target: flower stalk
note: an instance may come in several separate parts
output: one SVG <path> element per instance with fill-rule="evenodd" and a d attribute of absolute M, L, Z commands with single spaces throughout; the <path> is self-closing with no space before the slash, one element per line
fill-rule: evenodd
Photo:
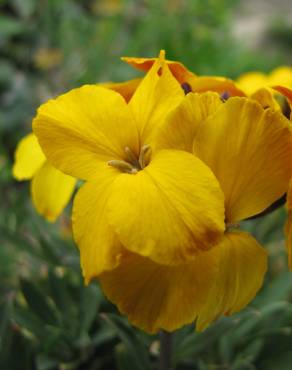
<path fill-rule="evenodd" d="M 172 343 L 172 334 L 168 332 L 164 331 L 161 331 L 159 335 L 160 337 L 160 353 L 158 367 L 159 370 L 171 370 L 171 363 Z"/>

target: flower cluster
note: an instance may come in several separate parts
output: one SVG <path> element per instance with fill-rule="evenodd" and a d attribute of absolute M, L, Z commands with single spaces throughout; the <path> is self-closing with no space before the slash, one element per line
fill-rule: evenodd
<path fill-rule="evenodd" d="M 160 329 L 171 331 L 196 320 L 197 329 L 202 330 L 220 315 L 229 315 L 240 310 L 248 304 L 262 285 L 267 263 L 266 251 L 251 235 L 239 229 L 240 221 L 258 215 L 287 193 L 292 172 L 292 124 L 284 111 L 284 103 L 289 102 L 289 86 L 279 83 L 269 86 L 260 86 L 252 92 L 245 90 L 242 81 L 235 82 L 226 78 L 198 76 L 188 70 L 180 63 L 165 60 L 163 50 L 157 59 L 123 58 L 127 63 L 147 73 L 143 78 L 119 84 L 86 85 L 68 92 L 42 105 L 33 121 L 33 133 L 24 138 L 17 149 L 14 175 L 20 179 L 32 179 L 32 194 L 37 210 L 52 221 L 59 215 L 71 196 L 77 179 L 85 181 L 74 200 L 72 219 L 74 238 L 79 248 L 82 270 L 86 283 L 97 277 L 106 295 L 132 323 L 149 332 L 155 332 Z M 292 241 L 292 211 L 287 225 L 288 239 Z M 292 209 L 291 193 L 288 197 L 288 206 Z M 276 99 L 281 94 L 282 102 Z"/>

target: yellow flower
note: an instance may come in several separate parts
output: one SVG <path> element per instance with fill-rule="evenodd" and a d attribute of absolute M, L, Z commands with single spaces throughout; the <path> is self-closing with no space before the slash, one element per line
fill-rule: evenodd
<path fill-rule="evenodd" d="M 292 270 L 292 180 L 291 178 L 288 188 L 287 194 L 286 207 L 288 212 L 287 219 L 285 227 L 286 241 L 286 247 L 288 255 L 288 265 L 290 270 Z M 292 122 L 292 90 L 286 87 L 282 86 L 274 86 L 274 89 L 284 96 L 286 97 L 290 107 L 290 119 Z"/>
<path fill-rule="evenodd" d="M 231 98 L 225 103 L 214 93 L 184 95 L 179 82 L 172 76 L 162 52 L 139 85 L 128 105 L 119 94 L 96 85 L 73 90 L 41 106 L 34 122 L 34 131 L 44 152 L 53 165 L 70 175 L 87 181 L 78 192 L 73 207 L 73 233 L 80 250 L 82 271 L 86 282 L 98 276 L 105 293 L 133 323 L 149 332 L 155 332 L 161 328 L 171 331 L 197 319 L 197 329 L 202 329 L 221 314 L 231 314 L 241 309 L 252 299 L 261 285 L 266 268 L 266 252 L 249 234 L 231 229 L 232 225 L 263 210 L 285 193 L 292 170 L 292 137 L 290 123 L 279 113 L 263 110 L 259 104 L 244 98 Z"/>
<path fill-rule="evenodd" d="M 287 87 L 292 87 L 292 68 L 284 66 L 282 66 L 275 69 L 269 74 L 265 74 L 261 72 L 248 72 L 240 76 L 237 81 L 238 84 L 247 95 L 250 95 L 254 93 L 258 90 L 262 88 L 267 88 L 271 87 L 275 85 L 281 85 Z"/>
<path fill-rule="evenodd" d="M 65 175 L 48 163 L 42 151 L 34 134 L 31 133 L 25 136 L 18 144 L 15 154 L 15 160 L 13 168 L 13 175 L 18 180 L 31 180 L 31 192 L 33 203 L 37 211 L 49 221 L 53 223 L 66 206 L 70 199 L 75 187 L 76 180 L 70 176 Z"/>
<path fill-rule="evenodd" d="M 62 212 L 70 200 L 75 188 L 76 183 L 76 179 L 66 175 L 55 168 L 47 162 L 46 158 L 43 153 L 34 134 L 31 133 L 25 136 L 18 144 L 15 154 L 15 159 L 13 167 L 13 175 L 18 181 L 27 180 L 32 180 L 31 185 L 31 193 L 33 204 L 39 214 L 46 218 L 49 222 L 54 222 Z M 141 80 L 137 79 L 119 83 L 105 83 L 100 85 L 120 93 L 126 101 L 129 101 Z"/>
<path fill-rule="evenodd" d="M 102 274 L 100 278 L 105 293 L 132 322 L 148 331 L 154 332 L 160 328 L 172 331 L 184 324 L 197 320 L 197 329 L 201 330 L 220 315 L 230 315 L 242 309 L 254 296 L 261 286 L 266 268 L 266 252 L 250 234 L 232 228 L 242 220 L 261 212 L 285 193 L 292 169 L 291 157 L 292 153 L 291 123 L 279 113 L 263 109 L 257 102 L 244 98 L 231 98 L 223 104 L 217 94 L 207 93 L 201 95 L 189 94 L 179 106 L 169 115 L 166 123 L 161 129 L 156 142 L 156 150 L 170 150 L 178 149 L 192 152 L 212 170 L 218 180 L 225 197 L 225 214 L 226 230 L 223 237 L 216 247 L 199 254 L 194 261 L 176 266 L 162 266 L 140 256 L 132 254 L 124 257 L 116 269 Z"/>
<path fill-rule="evenodd" d="M 62 63 L 63 59 L 63 55 L 62 50 L 54 48 L 42 48 L 37 50 L 34 56 L 34 60 L 36 67 L 42 70 L 48 70 L 58 66 Z"/>
<path fill-rule="evenodd" d="M 264 108 L 269 107 L 275 110 L 280 110 L 285 108 L 284 101 L 278 101 L 275 97 L 275 92 L 272 88 L 273 86 L 280 85 L 284 87 L 292 87 L 292 68 L 284 66 L 282 66 L 275 69 L 269 74 L 265 74 L 261 72 L 250 72 L 243 74 L 239 77 L 237 81 L 238 85 L 246 94 L 248 96 L 258 101 Z"/>

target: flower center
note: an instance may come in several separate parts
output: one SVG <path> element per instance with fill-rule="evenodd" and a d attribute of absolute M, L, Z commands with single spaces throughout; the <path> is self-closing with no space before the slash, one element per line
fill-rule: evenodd
<path fill-rule="evenodd" d="M 132 174 L 136 174 L 137 172 L 142 170 L 149 164 L 151 152 L 151 147 L 148 145 L 143 145 L 142 147 L 138 159 L 137 157 L 129 147 L 124 147 L 124 151 L 126 155 L 124 160 L 111 160 L 107 162 L 109 166 L 113 167 L 117 169 L 122 172 Z"/>

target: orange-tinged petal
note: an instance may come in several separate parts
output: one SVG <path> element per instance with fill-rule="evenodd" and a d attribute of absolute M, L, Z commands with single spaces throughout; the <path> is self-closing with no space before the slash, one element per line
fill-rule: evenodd
<path fill-rule="evenodd" d="M 195 74 L 187 69 L 182 63 L 174 61 L 166 60 L 166 62 L 170 70 L 173 75 L 178 81 L 180 83 L 187 82 L 189 78 L 195 76 Z M 135 68 L 142 71 L 147 72 L 153 65 L 157 60 L 157 58 L 146 58 L 126 57 L 122 57 L 121 59 Z"/>
<path fill-rule="evenodd" d="M 182 89 L 177 81 L 170 72 L 168 67 L 164 59 L 164 55 L 162 52 L 154 64 L 138 87 L 129 103 L 129 106 L 132 110 L 140 135 L 142 144 L 151 144 L 155 137 L 157 131 L 164 122 L 166 117 L 181 101 L 184 96 L 183 90 Z"/>
<path fill-rule="evenodd" d="M 278 85 L 274 86 L 273 85 L 273 89 L 277 91 L 283 95 L 287 98 L 290 105 L 292 105 L 292 90 L 286 87 Z"/>
<path fill-rule="evenodd" d="M 98 84 L 101 86 L 108 88 L 117 92 L 123 96 L 127 103 L 128 102 L 129 102 L 135 91 L 141 82 L 143 80 L 139 78 L 123 82 L 117 83 L 110 82 L 106 83 Z"/>
<path fill-rule="evenodd" d="M 165 123 L 161 128 L 157 137 L 155 146 L 157 150 L 162 149 L 171 149 L 184 150 L 190 152 L 193 150 L 193 142 L 199 126 L 207 117 L 215 112 L 223 103 L 218 94 L 210 92 L 200 94 L 194 93 L 189 93 L 181 103 L 167 118 Z"/>
<path fill-rule="evenodd" d="M 43 165 L 37 172 L 32 180 L 31 187 L 32 197 L 33 203 L 37 211 L 49 221 L 53 223 L 61 213 L 68 203 L 73 193 L 75 186 L 77 180 L 72 177 L 64 174 L 52 166 L 46 161 Z"/>
<path fill-rule="evenodd" d="M 128 106 L 121 95 L 109 89 L 95 85 L 85 85 L 49 101 L 41 106 L 33 123 L 33 127 L 42 148 L 48 159 L 55 167 L 68 174 L 81 179 L 91 179 L 95 177 L 99 167 L 105 161 L 116 159 L 126 159 L 124 150 L 127 145 L 138 155 L 138 134 Z"/>
<path fill-rule="evenodd" d="M 230 79 L 224 77 L 208 76 L 200 76 L 198 77 L 193 77 L 187 81 L 191 87 L 193 92 L 197 92 L 200 93 L 210 91 L 218 92 L 220 94 L 226 93 L 230 96 L 245 96 L 245 93 L 239 88 L 235 82 Z"/>
<path fill-rule="evenodd" d="M 150 333 L 154 333 L 161 329 L 172 331 L 186 324 L 193 322 L 205 302 L 209 292 L 210 287 L 216 272 L 216 260 L 213 255 L 212 251 L 199 254 L 192 262 L 175 266 L 163 266 L 156 263 L 147 258 L 134 254 L 130 254 L 123 257 L 119 266 L 115 269 L 100 276 L 101 285 L 105 294 L 112 302 L 116 304 L 121 312 L 126 315 L 133 324 Z"/>
<path fill-rule="evenodd" d="M 25 136 L 18 144 L 15 154 L 15 160 L 12 171 L 13 171 L 13 176 L 18 180 L 27 180 L 32 178 L 39 169 L 44 163 L 46 159 L 40 147 L 37 139 L 35 135 L 31 133 Z"/>
<path fill-rule="evenodd" d="M 86 283 L 106 270 L 110 270 L 117 266 L 122 250 L 122 246 L 108 223 L 107 213 L 107 204 L 112 188 L 113 180 L 120 174 L 109 166 L 100 171 L 99 175 L 94 182 L 88 182 L 84 184 L 78 192 L 74 200 L 73 215 L 72 214 L 73 228 L 73 234 L 80 251 L 81 261 L 81 266 Z"/>
<path fill-rule="evenodd" d="M 221 315 L 230 315 L 243 309 L 254 297 L 262 285 L 264 276 L 267 268 L 267 255 L 265 249 L 259 245 L 255 239 L 247 233 L 243 232 L 227 232 L 223 240 L 212 252 L 218 252 L 218 258 L 219 268 L 213 282 L 213 286 L 209 291 L 209 296 L 206 303 L 199 314 L 197 322 L 197 329 L 202 330 Z"/>
<path fill-rule="evenodd" d="M 233 97 L 224 104 L 200 126 L 194 144 L 194 153 L 211 168 L 218 180 L 225 196 L 226 218 L 228 222 L 236 222 L 260 213 L 285 193 L 292 173 L 292 138 L 291 123 L 281 113 L 263 109 L 257 102 L 244 98 Z"/>
<path fill-rule="evenodd" d="M 158 152 L 146 168 L 134 175 L 124 174 L 120 175 L 115 181 L 109 201 L 109 221 L 125 248 L 163 264 L 177 264 L 194 258 L 200 250 L 210 248 L 220 239 L 225 228 L 224 221 L 224 202 L 223 195 L 217 181 L 209 168 L 193 155 L 183 151 L 163 150 Z"/>

